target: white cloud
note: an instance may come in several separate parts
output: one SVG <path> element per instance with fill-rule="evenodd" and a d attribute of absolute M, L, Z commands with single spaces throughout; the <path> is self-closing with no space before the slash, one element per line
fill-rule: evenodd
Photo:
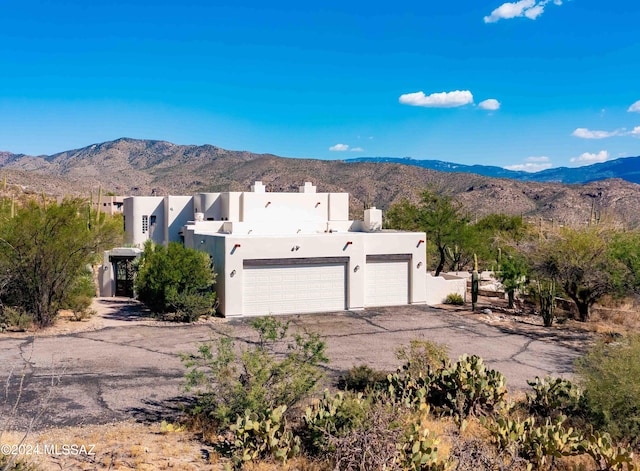
<path fill-rule="evenodd" d="M 458 107 L 473 103 L 473 96 L 470 91 L 466 90 L 463 91 L 457 90 L 456 91 L 435 93 L 428 95 L 421 91 L 413 93 L 404 94 L 399 97 L 399 102 L 406 105 L 427 107 L 444 108 Z"/>
<path fill-rule="evenodd" d="M 623 132 L 623 130 L 606 131 L 596 130 L 590 130 L 586 128 L 577 128 L 572 132 L 572 136 L 587 139 L 601 139 L 621 135 Z"/>
<path fill-rule="evenodd" d="M 525 159 L 525 163 L 507 166 L 503 167 L 508 170 L 529 172 L 530 173 L 536 172 L 547 169 L 552 167 L 549 157 L 543 156 L 532 156 Z"/>
<path fill-rule="evenodd" d="M 355 147 L 350 149 L 351 152 L 363 152 L 364 150 L 363 148 L 359 147 Z"/>
<path fill-rule="evenodd" d="M 628 133 L 635 136 L 640 136 L 640 126 L 635 126 L 633 130 Z"/>
<path fill-rule="evenodd" d="M 609 159 L 609 154 L 607 150 L 603 150 L 597 153 L 590 153 L 586 152 L 582 154 L 578 157 L 572 158 L 569 160 L 572 162 L 585 163 L 589 164 L 593 163 L 604 162 Z"/>
<path fill-rule="evenodd" d="M 489 110 L 493 111 L 497 110 L 501 107 L 501 103 L 498 100 L 494 99 L 488 99 L 483 101 L 478 104 L 478 107 L 484 110 Z"/>
<path fill-rule="evenodd" d="M 521 0 L 516 2 L 508 2 L 504 3 L 494 10 L 492 12 L 489 16 L 485 16 L 483 20 L 486 23 L 493 23 L 503 19 L 510 19 L 520 17 L 525 17 L 534 20 L 544 13 L 544 8 L 552 0 L 543 0 L 539 1 L 535 0 Z M 553 0 L 554 5 L 562 5 L 562 0 Z"/>
<path fill-rule="evenodd" d="M 629 107 L 627 111 L 630 112 L 640 112 L 640 100 L 638 100 Z"/>
<path fill-rule="evenodd" d="M 534 20 L 544 12 L 544 5 L 540 4 L 535 5 L 535 6 L 524 11 L 524 16 L 532 20 Z"/>
<path fill-rule="evenodd" d="M 335 145 L 330 147 L 329 150 L 332 151 L 346 151 L 349 149 L 349 145 L 339 143 Z"/>

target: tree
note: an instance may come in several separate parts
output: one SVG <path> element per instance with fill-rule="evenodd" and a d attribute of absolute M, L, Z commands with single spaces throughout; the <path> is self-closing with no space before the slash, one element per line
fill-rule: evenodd
<path fill-rule="evenodd" d="M 640 335 L 634 334 L 610 343 L 602 342 L 597 344 L 583 357 L 576 362 L 576 371 L 580 384 L 583 388 L 588 410 L 592 423 L 605 429 L 616 439 L 630 441 L 632 446 L 640 446 L 640 383 L 638 379 L 640 375 Z"/>
<path fill-rule="evenodd" d="M 138 298 L 143 302 L 154 312 L 159 314 L 174 313 L 183 321 L 193 321 L 203 315 L 214 314 L 216 295 L 213 289 L 215 278 L 209 256 L 204 252 L 184 247 L 181 243 L 173 242 L 167 246 L 157 245 L 148 240 L 138 266 L 138 271 L 135 282 Z"/>
<path fill-rule="evenodd" d="M 622 295 L 638 288 L 629 285 L 626 281 L 634 276 L 629 266 L 624 263 L 616 253 L 627 247 L 625 239 L 619 236 L 619 232 L 604 226 L 589 226 L 582 228 L 562 228 L 551 230 L 538 238 L 520 246 L 529 260 L 534 276 L 554 280 L 562 290 L 575 304 L 581 321 L 589 321 L 592 305 L 605 294 Z"/>
<path fill-rule="evenodd" d="M 418 230 L 426 232 L 429 241 L 435 245 L 438 253 L 438 263 L 434 276 L 438 276 L 445 266 L 448 248 L 455 248 L 456 241 L 460 240 L 460 235 L 467 223 L 466 219 L 462 214 L 461 205 L 457 203 L 447 196 L 441 195 L 429 190 L 424 190 L 421 195 L 420 201 L 417 205 L 405 200 L 392 206 L 386 213 L 388 227 L 405 230 Z"/>
<path fill-rule="evenodd" d="M 10 211 L 0 211 L 0 299 L 4 305 L 20 307 L 32 315 L 34 324 L 38 327 L 46 327 L 54 322 L 58 311 L 64 303 L 72 302 L 72 291 L 89 264 L 93 263 L 103 250 L 114 247 L 122 241 L 122 220 L 92 211 L 86 201 L 79 199 L 68 199 L 60 203 L 37 204 L 34 200 Z"/>
<path fill-rule="evenodd" d="M 521 289 L 526 285 L 527 267 L 527 263 L 525 259 L 516 254 L 517 255 L 507 255 L 500 260 L 500 266 L 497 275 L 498 278 L 504 287 L 508 297 L 508 308 L 513 310 L 514 306 L 515 291 Z"/>

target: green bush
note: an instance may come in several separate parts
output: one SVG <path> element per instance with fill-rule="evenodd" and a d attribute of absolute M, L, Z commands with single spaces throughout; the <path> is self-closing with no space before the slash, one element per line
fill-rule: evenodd
<path fill-rule="evenodd" d="M 230 337 L 225 337 L 201 344 L 197 353 L 181 356 L 188 370 L 186 374 L 186 389 L 197 393 L 195 405 L 191 412 L 220 427 L 226 427 L 247 411 L 263 417 L 279 406 L 291 407 L 310 394 L 323 374 L 320 367 L 328 362 L 325 354 L 326 346 L 317 333 L 311 332 L 288 334 L 288 325 L 272 318 L 262 318 L 254 321 L 253 326 L 258 332 L 260 339 L 254 346 L 238 348 Z"/>
<path fill-rule="evenodd" d="M 163 315 L 169 313 L 174 315 L 169 318 L 189 322 L 197 320 L 200 316 L 214 314 L 215 308 L 214 275 L 209 257 L 206 253 L 185 247 L 181 244 L 173 242 L 166 247 L 148 242 L 138 264 L 135 285 L 138 298 L 150 308 L 152 312 Z"/>
<path fill-rule="evenodd" d="M 615 440 L 627 440 L 634 446 L 640 445 L 640 377 L 640 335 L 636 334 L 612 343 L 599 343 L 586 355 L 577 361 L 576 367 L 580 385 L 583 389 L 588 411 L 594 424 L 610 433 Z"/>
<path fill-rule="evenodd" d="M 464 300 L 462 296 L 460 294 L 456 293 L 451 293 L 449 294 L 448 294 L 444 302 L 446 304 L 457 305 L 459 306 L 464 305 Z"/>
<path fill-rule="evenodd" d="M 0 307 L 0 332 L 5 330 L 24 331 L 32 326 L 33 320 L 32 316 L 23 309 L 18 307 L 7 306 L 5 305 Z"/>
<path fill-rule="evenodd" d="M 363 392 L 371 390 L 380 390 L 385 388 L 387 384 L 387 373 L 382 371 L 372 369 L 368 366 L 363 364 L 351 368 L 346 374 L 341 376 L 338 382 L 338 386 L 340 389 L 354 392 Z"/>
<path fill-rule="evenodd" d="M 403 369 L 409 372 L 412 376 L 416 377 L 421 375 L 424 377 L 428 376 L 432 370 L 436 370 L 441 368 L 449 362 L 449 359 L 446 346 L 435 342 L 423 340 L 411 340 L 408 347 L 402 346 L 396 351 L 396 358 L 404 363 Z"/>

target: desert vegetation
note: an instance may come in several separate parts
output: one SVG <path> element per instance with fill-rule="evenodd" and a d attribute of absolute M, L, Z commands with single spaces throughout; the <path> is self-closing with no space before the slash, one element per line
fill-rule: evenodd
<path fill-rule="evenodd" d="M 204 252 L 188 248 L 177 242 L 170 243 L 167 247 L 148 241 L 141 256 L 136 262 L 136 272 L 135 285 L 138 299 L 147 305 L 152 312 L 165 318 L 169 318 L 180 321 L 191 322 L 201 317 L 215 313 L 216 294 L 214 290 L 214 284 L 215 278 L 211 261 L 209 255 Z"/>
<path fill-rule="evenodd" d="M 60 203 L 48 201 L 43 197 L 41 203 L 31 199 L 19 204 L 14 200 L 0 200 L 0 324 L 26 326 L 32 324 L 39 329 L 54 324 L 60 309 L 70 309 L 78 316 L 82 316 L 86 311 L 95 292 L 91 268 L 103 251 L 119 244 L 123 234 L 121 218 L 110 217 L 92 210 L 90 202 L 82 199 L 66 199 Z"/>
<path fill-rule="evenodd" d="M 386 225 L 393 228 L 424 231 L 427 235 L 427 251 L 433 261 L 436 276 L 443 271 L 459 271 L 470 270 L 475 256 L 483 269 L 493 271 L 502 283 L 509 300 L 509 307 L 513 309 L 516 292 L 529 294 L 535 302 L 546 326 L 552 325 L 555 315 L 555 300 L 559 295 L 568 298 L 575 305 L 576 318 L 583 322 L 589 321 L 594 304 L 603 298 L 620 299 L 626 296 L 637 296 L 640 292 L 640 233 L 637 229 L 627 228 L 606 219 L 592 216 L 584 225 L 564 226 L 539 220 L 536 224 L 526 224 L 522 217 L 493 214 L 475 220 L 462 210 L 462 206 L 450 197 L 432 190 L 424 190 L 418 204 L 405 200 L 392 206 L 386 214 Z"/>
<path fill-rule="evenodd" d="M 201 345 L 196 353 L 184 356 L 187 390 L 197 393 L 188 423 L 217 449 L 223 463 L 234 469 L 431 470 L 494 469 L 544 469 L 637 470 L 633 452 L 638 446 L 637 413 L 639 393 L 633 374 L 623 366 L 640 359 L 640 344 L 636 337 L 599 345 L 580 361 L 576 382 L 560 378 L 533 378 L 526 396 L 510 397 L 503 374 L 487 367 L 479 356 L 465 355 L 451 362 L 443 345 L 416 340 L 398 350 L 397 357 L 402 364 L 395 372 L 385 373 L 360 364 L 344 374 L 338 383 L 339 389 L 316 391 L 326 361 L 323 343 L 316 333 L 288 333 L 289 324 L 268 317 L 254 321 L 257 338 L 251 347 L 238 350 L 228 338 Z M 618 412 L 615 407 L 620 402 L 627 404 Z"/>

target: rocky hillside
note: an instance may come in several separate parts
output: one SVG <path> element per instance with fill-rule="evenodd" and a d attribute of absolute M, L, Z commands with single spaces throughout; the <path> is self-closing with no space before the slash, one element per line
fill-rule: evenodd
<path fill-rule="evenodd" d="M 318 191 L 343 191 L 351 193 L 352 215 L 360 215 L 363 206 L 374 205 L 383 209 L 403 198 L 415 199 L 422 188 L 432 187 L 453 196 L 463 203 L 471 215 L 479 217 L 492 212 L 538 216 L 568 223 L 587 222 L 593 205 L 600 212 L 636 225 L 640 224 L 640 186 L 616 178 L 580 185 L 531 182 L 493 178 L 467 173 L 446 173 L 413 166 L 390 163 L 351 163 L 305 159 L 288 159 L 272 155 L 226 150 L 212 146 L 183 146 L 161 141 L 136 140 L 124 138 L 49 156 L 30 156 L 0 152 L 0 166 L 7 176 L 7 182 L 21 185 L 28 191 L 55 194 L 85 194 L 101 185 L 104 190 L 123 195 L 190 194 L 200 191 L 248 190 L 253 181 L 262 180 L 270 191 L 294 191 L 305 181 L 311 181 L 318 185 Z"/>

